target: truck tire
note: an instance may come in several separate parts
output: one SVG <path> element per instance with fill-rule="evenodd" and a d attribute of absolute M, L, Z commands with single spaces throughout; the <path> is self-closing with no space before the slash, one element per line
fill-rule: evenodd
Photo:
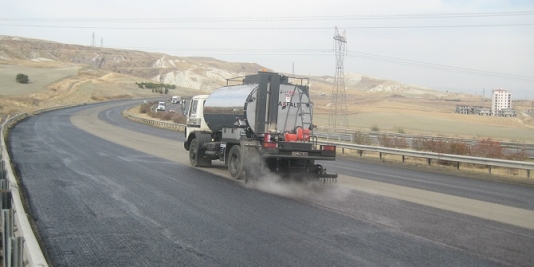
<path fill-rule="evenodd" d="M 245 177 L 245 173 L 244 162 L 242 158 L 241 149 L 242 148 L 238 145 L 234 145 L 230 150 L 228 156 L 228 168 L 229 172 L 233 178 L 237 180 L 241 180 Z"/>
<path fill-rule="evenodd" d="M 195 167 L 206 166 L 212 165 L 211 164 L 211 160 L 209 159 L 203 158 L 204 152 L 204 151 L 200 149 L 200 144 L 199 140 L 195 138 L 190 142 L 189 149 L 189 154 L 190 164 Z"/>

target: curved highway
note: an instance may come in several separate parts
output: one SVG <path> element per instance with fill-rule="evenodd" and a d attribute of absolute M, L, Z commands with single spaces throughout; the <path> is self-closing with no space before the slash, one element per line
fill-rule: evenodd
<path fill-rule="evenodd" d="M 319 186 L 312 184 L 281 184 L 273 177 L 268 177 L 265 182 L 249 185 L 230 179 L 223 165 L 217 164 L 210 168 L 198 169 L 189 166 L 187 154 L 182 145 L 183 133 L 151 127 L 126 120 L 119 114 L 126 108 L 141 102 L 131 100 L 52 111 L 26 119 L 14 127 L 9 138 L 12 159 L 18 170 L 44 251 L 51 266 L 416 266 L 533 266 L 534 252 L 534 188 L 425 172 L 416 170 L 339 159 L 335 162 L 324 162 L 329 171 L 341 174 L 336 185 Z"/>

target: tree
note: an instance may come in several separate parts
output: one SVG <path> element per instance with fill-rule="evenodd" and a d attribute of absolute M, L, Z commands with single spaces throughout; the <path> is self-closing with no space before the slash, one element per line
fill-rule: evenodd
<path fill-rule="evenodd" d="M 29 78 L 28 75 L 22 74 L 17 74 L 16 79 L 16 81 L 23 84 L 27 84 L 29 82 Z"/>

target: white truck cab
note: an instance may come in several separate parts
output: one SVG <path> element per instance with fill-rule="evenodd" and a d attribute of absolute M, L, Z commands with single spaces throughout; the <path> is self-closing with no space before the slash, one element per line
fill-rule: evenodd
<path fill-rule="evenodd" d="M 185 136 L 188 137 L 193 132 L 200 131 L 211 132 L 204 119 L 203 109 L 205 100 L 207 99 L 209 95 L 197 95 L 192 98 L 190 102 L 189 108 L 187 114 L 187 118 Z"/>

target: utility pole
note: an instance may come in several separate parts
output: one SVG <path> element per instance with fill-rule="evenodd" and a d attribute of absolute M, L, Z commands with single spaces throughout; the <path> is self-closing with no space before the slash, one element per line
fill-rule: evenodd
<path fill-rule="evenodd" d="M 342 35 L 340 35 L 337 26 L 335 28 L 334 42 L 334 46 L 336 61 L 336 70 L 333 88 L 332 93 L 332 101 L 330 109 L 329 122 L 329 128 L 335 128 L 339 126 L 346 128 L 348 127 L 348 123 L 347 114 L 348 111 L 346 101 L 346 92 L 344 78 L 344 57 L 346 54 L 346 34 L 344 30 Z"/>

